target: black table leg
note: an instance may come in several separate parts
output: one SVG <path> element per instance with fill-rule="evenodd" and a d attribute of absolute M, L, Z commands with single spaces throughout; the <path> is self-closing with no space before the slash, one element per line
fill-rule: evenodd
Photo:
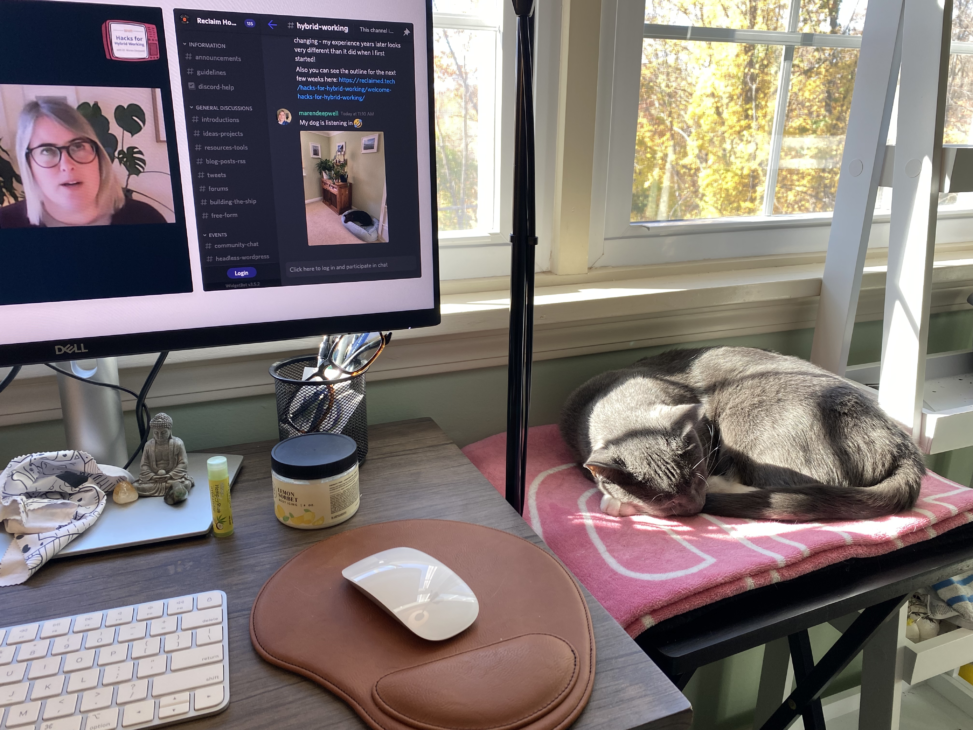
<path fill-rule="evenodd" d="M 685 689 L 697 669 L 693 668 L 683 673 L 669 676 L 670 681 L 681 691 Z"/>
<path fill-rule="evenodd" d="M 851 661 L 861 650 L 879 627 L 891 614 L 898 610 L 908 596 L 904 595 L 880 603 L 865 609 L 818 663 L 806 676 L 803 682 L 799 681 L 798 686 L 763 726 L 761 730 L 786 730 L 813 701 L 818 700 L 827 686 Z M 795 674 L 799 663 L 795 660 Z"/>
<path fill-rule="evenodd" d="M 800 688 L 814 669 L 814 661 L 808 631 L 803 630 L 787 637 L 797 685 Z M 816 698 L 803 707 L 802 714 L 805 730 L 826 730 L 820 698 Z"/>

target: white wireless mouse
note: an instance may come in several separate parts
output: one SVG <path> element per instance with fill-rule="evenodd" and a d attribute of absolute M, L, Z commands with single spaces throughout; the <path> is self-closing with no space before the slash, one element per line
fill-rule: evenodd
<path fill-rule="evenodd" d="M 470 587 L 449 568 L 436 558 L 413 548 L 399 547 L 382 551 L 348 566 L 342 571 L 342 575 L 404 626 L 423 639 L 437 641 L 448 639 L 462 632 L 472 624 L 478 615 L 478 602 Z"/>

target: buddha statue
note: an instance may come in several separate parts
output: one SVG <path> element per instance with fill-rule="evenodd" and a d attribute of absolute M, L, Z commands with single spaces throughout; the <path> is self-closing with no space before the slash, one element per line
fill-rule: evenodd
<path fill-rule="evenodd" d="M 172 435 L 172 420 L 167 414 L 159 413 L 151 419 L 149 426 L 151 437 L 145 444 L 141 458 L 139 479 L 133 485 L 140 496 L 163 496 L 166 503 L 171 505 L 185 500 L 194 482 L 188 471 L 188 462 L 186 449 L 182 440 Z"/>

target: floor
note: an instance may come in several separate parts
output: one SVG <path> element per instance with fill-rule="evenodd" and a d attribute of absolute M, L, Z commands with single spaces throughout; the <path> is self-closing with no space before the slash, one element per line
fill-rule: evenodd
<path fill-rule="evenodd" d="M 899 730 L 973 730 L 973 719 L 927 684 L 923 683 L 909 688 L 903 695 Z M 844 703 L 850 711 L 834 715 L 835 706 L 831 712 L 825 705 L 825 714 L 827 730 L 858 730 L 859 711 L 853 697 Z M 792 725 L 792 730 L 803 727 L 803 722 L 799 721 Z"/>
<path fill-rule="evenodd" d="M 320 200 L 306 204 L 306 213 L 308 236 L 308 242 L 310 246 L 356 244 L 365 243 L 344 227 L 340 217 Z"/>

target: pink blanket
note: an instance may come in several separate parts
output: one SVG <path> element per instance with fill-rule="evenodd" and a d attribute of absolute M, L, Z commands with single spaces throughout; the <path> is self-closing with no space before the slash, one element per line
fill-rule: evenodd
<path fill-rule="evenodd" d="M 702 514 L 687 518 L 611 517 L 599 511 L 600 494 L 592 482 L 583 477 L 554 425 L 531 428 L 528 436 L 525 519 L 558 556 L 631 636 L 672 616 L 745 591 L 795 577 L 848 558 L 879 555 L 921 541 L 973 520 L 973 490 L 929 473 L 925 479 L 918 504 L 912 511 L 878 519 L 823 523 L 788 523 L 715 517 Z M 502 494 L 505 488 L 505 434 L 499 434 L 468 446 L 462 451 Z"/>

